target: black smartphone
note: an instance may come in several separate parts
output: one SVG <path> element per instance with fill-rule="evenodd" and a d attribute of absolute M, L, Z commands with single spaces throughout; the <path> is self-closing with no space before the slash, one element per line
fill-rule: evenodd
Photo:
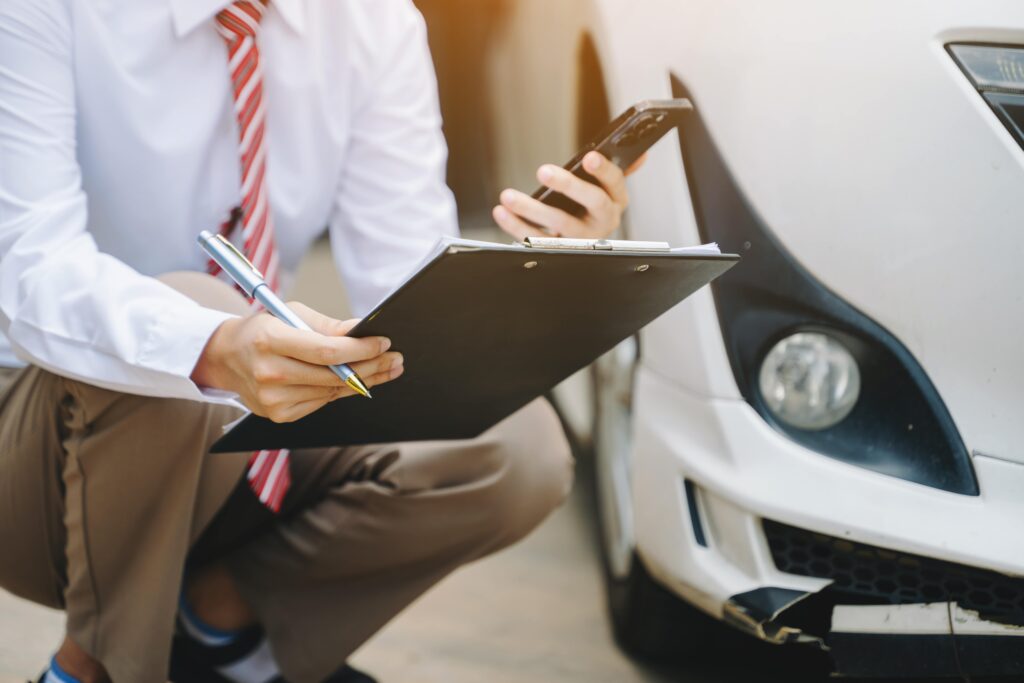
<path fill-rule="evenodd" d="M 610 123 L 568 163 L 564 167 L 578 177 L 588 182 L 601 184 L 583 168 L 582 162 L 585 155 L 591 151 L 597 151 L 625 170 L 639 159 L 649 148 L 669 131 L 681 124 L 683 115 L 693 109 L 689 99 L 672 99 L 668 100 L 645 100 L 634 105 Z M 563 210 L 578 217 L 586 213 L 585 208 L 565 195 L 546 187 L 541 187 L 532 196 L 544 203 Z"/>

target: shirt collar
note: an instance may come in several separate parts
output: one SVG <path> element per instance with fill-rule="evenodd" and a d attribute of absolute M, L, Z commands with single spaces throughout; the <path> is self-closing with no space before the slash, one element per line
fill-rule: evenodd
<path fill-rule="evenodd" d="M 218 11 L 231 4 L 231 0 L 169 0 L 171 8 L 175 32 L 178 37 L 184 36 L 200 25 L 208 21 L 212 22 Z M 305 18 L 303 0 L 270 0 L 268 11 L 277 11 L 291 28 L 298 33 L 303 33 L 305 26 Z"/>

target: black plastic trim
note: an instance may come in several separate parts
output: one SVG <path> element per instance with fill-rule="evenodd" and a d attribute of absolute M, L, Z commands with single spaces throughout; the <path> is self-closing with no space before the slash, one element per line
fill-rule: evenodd
<path fill-rule="evenodd" d="M 856 633 L 831 633 L 827 640 L 837 673 L 840 677 L 869 678 L 923 678 L 961 676 L 961 668 L 957 656 L 956 643 L 952 634 L 932 634 L 928 635 Z"/>
<path fill-rule="evenodd" d="M 775 567 L 783 573 L 832 580 L 828 590 L 834 594 L 839 604 L 920 604 L 940 602 L 956 602 L 962 609 L 976 611 L 984 619 L 1024 627 L 1024 578 L 1003 574 L 992 570 L 871 545 L 795 527 L 764 518 L 762 525 Z"/>
<path fill-rule="evenodd" d="M 955 637 L 959 662 L 963 673 L 970 676 L 1000 677 L 1019 682 L 1024 671 L 1024 639 L 1020 636 L 964 635 L 959 633 Z"/>
<path fill-rule="evenodd" d="M 718 151 L 702 119 L 700 103 L 675 75 L 671 76 L 673 96 L 690 98 L 696 109 L 684 121 L 680 133 L 681 150 L 698 227 L 704 241 L 717 241 L 725 252 L 743 253 L 743 263 L 711 284 L 730 362 L 741 394 L 769 424 L 799 444 L 832 458 L 878 472 L 958 494 L 979 495 L 979 490 L 967 450 L 940 396 L 920 365 L 896 337 L 823 285 L 786 250 L 744 196 Z M 861 369 L 862 393 L 852 412 L 838 424 L 825 430 L 803 430 L 778 421 L 765 405 L 756 383 L 762 359 L 776 342 L 795 331 L 820 331 L 839 339 L 855 357 Z"/>
<path fill-rule="evenodd" d="M 709 547 L 704 529 L 696 495 L 696 487 L 690 479 L 684 479 L 684 491 L 687 501 L 688 509 L 695 540 L 699 545 L 706 548 Z"/>
<path fill-rule="evenodd" d="M 827 640 L 838 676 L 861 678 L 892 678 L 982 677 L 995 683 L 990 677 L 998 677 L 1002 680 L 1019 681 L 1024 668 L 1024 645 L 1020 636 L 955 635 L 951 634 L 831 633 Z"/>
<path fill-rule="evenodd" d="M 743 593 L 732 596 L 728 601 L 743 609 L 750 617 L 760 622 L 766 622 L 774 620 L 784 611 L 809 595 L 808 592 L 786 588 L 765 586 Z"/>
<path fill-rule="evenodd" d="M 986 92 L 984 98 L 1021 147 L 1024 148 L 1024 95 L 998 92 Z"/>

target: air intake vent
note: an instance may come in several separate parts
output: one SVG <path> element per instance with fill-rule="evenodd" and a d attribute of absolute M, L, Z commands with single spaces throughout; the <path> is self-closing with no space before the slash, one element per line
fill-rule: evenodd
<path fill-rule="evenodd" d="M 1024 625 L 1024 580 L 982 569 L 919 556 L 896 552 L 812 532 L 764 519 L 763 524 L 775 565 L 781 571 L 792 574 L 833 580 L 833 590 L 862 598 L 869 598 L 871 602 L 894 604 L 910 604 L 952 601 L 965 609 L 976 610 L 988 617 Z"/>

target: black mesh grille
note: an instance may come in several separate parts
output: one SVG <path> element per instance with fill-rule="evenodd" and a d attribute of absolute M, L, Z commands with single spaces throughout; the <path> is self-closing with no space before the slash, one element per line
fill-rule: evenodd
<path fill-rule="evenodd" d="M 963 608 L 978 611 L 991 617 L 1000 617 L 1013 623 L 1024 624 L 1024 580 L 981 569 L 914 555 L 886 550 L 792 527 L 764 519 L 764 527 L 775 565 L 781 571 L 792 574 L 833 580 L 833 590 L 892 604 L 904 604 L 955 601 Z"/>

